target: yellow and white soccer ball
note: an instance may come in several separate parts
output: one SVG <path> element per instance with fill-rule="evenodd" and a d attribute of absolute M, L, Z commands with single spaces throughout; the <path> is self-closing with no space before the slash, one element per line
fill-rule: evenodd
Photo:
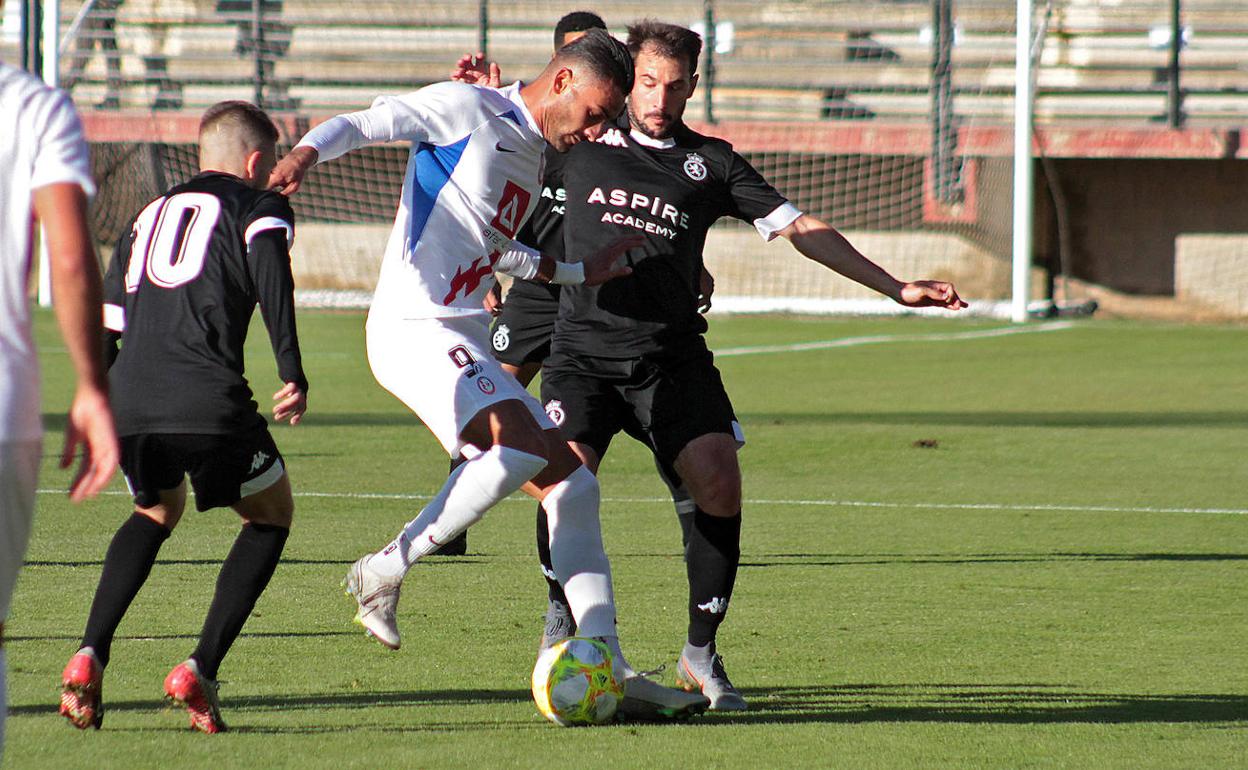
<path fill-rule="evenodd" d="M 604 643 L 595 639 L 571 636 L 540 652 L 532 677 L 532 693 L 539 712 L 550 721 L 563 726 L 603 724 L 613 719 L 623 694 L 623 685 L 614 677 L 612 652 Z"/>

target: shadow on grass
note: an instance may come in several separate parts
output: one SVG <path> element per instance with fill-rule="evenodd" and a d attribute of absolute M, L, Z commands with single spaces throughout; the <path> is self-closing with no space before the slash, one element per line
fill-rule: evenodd
<path fill-rule="evenodd" d="M 1008 724 L 1240 723 L 1248 721 L 1248 696 L 1227 694 L 1142 694 L 1087 691 L 1070 686 L 1035 683 L 994 684 L 918 683 L 890 685 L 869 684 L 743 689 L 752 710 L 733 714 L 709 714 L 694 721 L 709 725 L 908 722 Z M 494 719 L 447 722 L 442 719 L 422 720 L 420 710 L 413 712 L 411 725 L 384 724 L 389 717 L 368 724 L 268 726 L 244 726 L 249 712 L 283 712 L 306 709 L 312 723 L 323 713 L 368 709 L 418 709 L 526 703 L 531 697 L 526 689 L 478 689 L 266 695 L 231 697 L 226 689 L 222 700 L 228 722 L 232 714 L 236 732 L 289 733 L 511 729 L 522 726 L 545 727 L 544 723 L 530 720 Z M 158 711 L 166 706 L 162 700 L 105 701 L 108 712 Z M 54 715 L 54 703 L 13 706 L 13 715 Z"/>
<path fill-rule="evenodd" d="M 1130 411 L 1115 412 L 1101 411 L 1038 412 L 1022 411 L 985 411 L 880 412 L 876 411 L 848 412 L 769 413 L 765 412 L 739 413 L 740 422 L 748 428 L 750 423 L 799 425 L 842 424 L 984 427 L 1090 428 L 1179 427 L 1237 428 L 1248 427 L 1248 411 L 1176 411 L 1172 412 Z"/>
<path fill-rule="evenodd" d="M 103 559 L 96 560 L 33 560 L 24 562 L 24 568 L 41 568 L 45 567 L 62 568 L 103 567 Z M 422 568 L 439 565 L 487 563 L 487 559 L 470 555 L 453 557 L 439 556 L 425 558 L 421 563 Z M 283 558 L 280 563 L 283 566 L 311 565 L 315 566 L 334 565 L 349 567 L 355 560 L 354 558 L 330 559 Z M 224 557 L 215 559 L 159 559 L 154 563 L 158 566 L 207 566 L 220 567 Z"/>
<path fill-rule="evenodd" d="M 1051 552 L 1045 553 L 995 554 L 841 554 L 787 553 L 768 554 L 754 558 L 743 558 L 739 567 L 759 568 L 821 566 L 848 566 L 904 564 L 1014 564 L 1072 562 L 1225 562 L 1248 561 L 1248 554 L 1242 553 L 1103 553 L 1081 552 Z"/>

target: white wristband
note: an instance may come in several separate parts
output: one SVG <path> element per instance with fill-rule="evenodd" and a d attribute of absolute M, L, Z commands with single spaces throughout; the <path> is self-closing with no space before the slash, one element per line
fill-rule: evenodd
<path fill-rule="evenodd" d="M 574 285 L 584 283 L 585 277 L 584 267 L 582 263 L 570 263 L 558 261 L 555 264 L 554 273 L 551 279 L 550 283 L 564 285 Z"/>

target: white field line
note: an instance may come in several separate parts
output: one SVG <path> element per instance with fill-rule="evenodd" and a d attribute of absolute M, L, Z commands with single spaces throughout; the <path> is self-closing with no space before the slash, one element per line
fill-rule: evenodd
<path fill-rule="evenodd" d="M 1058 504 L 962 503 L 896 503 L 879 501 L 790 499 L 744 499 L 744 505 L 777 505 L 909 510 L 971 510 L 1023 512 L 1124 513 L 1241 515 L 1248 515 L 1248 509 L 1231 508 L 1121 506 Z M 408 501 L 421 502 L 430 500 L 433 495 L 399 493 L 332 492 L 295 492 L 295 498 L 313 498 Z M 618 503 L 670 503 L 670 498 L 652 497 L 604 497 L 601 502 Z M 531 503 L 530 497 L 515 495 L 502 502 Z M 66 491 L 57 489 L 39 489 L 38 494 L 64 495 Z M 128 492 L 117 490 L 101 493 L 110 496 L 129 496 Z"/>
<path fill-rule="evenodd" d="M 714 350 L 715 357 L 738 356 L 816 350 L 898 342 L 935 342 L 973 340 L 1024 334 L 1057 331 L 1072 328 L 1075 324 L 1070 320 L 1032 325 L 999 327 L 990 329 L 959 332 L 920 334 L 875 335 L 841 338 L 829 340 L 775 345 L 766 345 L 726 348 Z"/>

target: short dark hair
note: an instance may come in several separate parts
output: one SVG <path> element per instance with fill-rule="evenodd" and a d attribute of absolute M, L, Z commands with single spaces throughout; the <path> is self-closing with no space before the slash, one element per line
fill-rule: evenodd
<path fill-rule="evenodd" d="M 631 92 L 634 80 L 634 64 L 628 48 L 602 29 L 589 29 L 584 36 L 560 49 L 555 56 L 555 61 L 574 61 L 583 64 L 596 76 L 615 83 L 625 95 Z"/>
<path fill-rule="evenodd" d="M 554 29 L 554 47 L 556 51 L 562 47 L 564 38 L 567 34 L 595 29 L 607 30 L 607 26 L 601 17 L 590 11 L 574 11 L 563 16 L 557 23 Z"/>
<path fill-rule="evenodd" d="M 200 121 L 199 132 L 201 139 L 211 129 L 219 127 L 237 132 L 238 137 L 249 147 L 258 148 L 269 143 L 276 143 L 279 137 L 278 129 L 266 112 L 255 105 L 242 100 L 231 100 L 217 103 L 206 110 Z"/>
<path fill-rule="evenodd" d="M 654 19 L 643 19 L 628 27 L 628 49 L 634 57 L 644 48 L 651 47 L 660 55 L 669 58 L 684 59 L 688 62 L 690 74 L 695 74 L 702 46 L 701 37 L 690 29 L 658 21 Z"/>

